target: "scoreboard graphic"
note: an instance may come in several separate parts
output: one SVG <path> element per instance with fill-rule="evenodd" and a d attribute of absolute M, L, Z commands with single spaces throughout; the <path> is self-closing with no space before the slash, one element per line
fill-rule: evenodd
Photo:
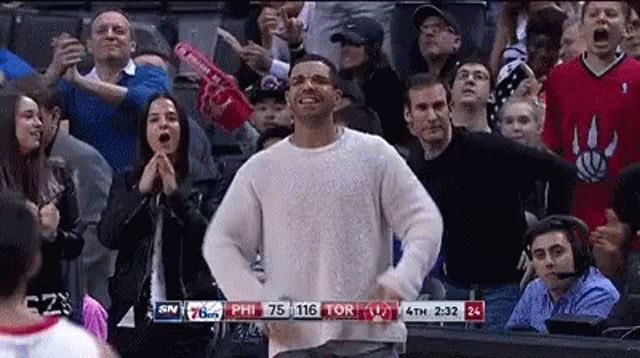
<path fill-rule="evenodd" d="M 176 323 L 187 322 L 253 321 L 270 320 L 325 321 L 347 321 L 386 322 L 398 321 L 409 322 L 483 322 L 485 317 L 485 301 L 425 301 L 407 302 L 385 301 L 357 302 L 330 302 L 308 301 L 291 302 L 287 301 L 254 302 L 224 301 L 163 301 L 154 303 L 153 319 L 158 322 Z"/>

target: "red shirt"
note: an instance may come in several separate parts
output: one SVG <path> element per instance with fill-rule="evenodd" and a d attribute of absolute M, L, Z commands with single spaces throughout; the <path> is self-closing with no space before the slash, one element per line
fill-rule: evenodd
<path fill-rule="evenodd" d="M 610 205 L 610 199 L 615 180 L 622 168 L 632 163 L 640 161 L 640 63 L 621 54 L 602 74 L 595 74 L 585 62 L 583 55 L 553 69 L 545 84 L 546 94 L 546 113 L 543 134 L 543 140 L 549 148 L 577 166 L 579 176 L 574 199 L 572 214 L 584 220 L 592 229 L 605 223 L 604 211 Z M 634 247 L 640 248 L 640 243 L 636 240 Z"/>

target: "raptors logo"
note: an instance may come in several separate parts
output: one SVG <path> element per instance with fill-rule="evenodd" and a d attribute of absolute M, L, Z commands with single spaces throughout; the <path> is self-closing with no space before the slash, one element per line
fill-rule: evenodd
<path fill-rule="evenodd" d="M 587 132 L 587 149 L 581 150 L 579 143 L 579 135 L 577 125 L 574 129 L 572 147 L 573 154 L 576 155 L 576 164 L 578 171 L 578 176 L 580 180 L 590 183 L 602 181 L 605 177 L 607 172 L 607 159 L 611 157 L 616 152 L 618 141 L 617 131 L 613 133 L 611 140 L 603 151 L 598 149 L 598 133 L 597 118 L 594 114 Z"/>

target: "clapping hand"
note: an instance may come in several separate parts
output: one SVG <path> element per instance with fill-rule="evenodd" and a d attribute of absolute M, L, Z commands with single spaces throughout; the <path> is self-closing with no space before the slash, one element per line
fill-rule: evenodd
<path fill-rule="evenodd" d="M 168 157 L 165 153 L 159 152 L 160 154 L 158 160 L 158 172 L 160 176 L 162 182 L 163 192 L 166 196 L 170 196 L 177 191 L 177 184 L 175 172 L 174 168 L 171 162 Z"/>
<path fill-rule="evenodd" d="M 66 33 L 62 33 L 62 34 L 53 38 L 51 43 L 53 50 L 53 59 L 47 70 L 47 74 L 57 79 L 61 78 L 69 68 L 74 67 L 81 62 L 86 53 L 84 47 L 80 41 Z"/>
<path fill-rule="evenodd" d="M 49 203 L 38 210 L 38 215 L 40 227 L 40 231 L 43 237 L 48 240 L 52 241 L 55 239 L 58 228 L 60 221 L 60 214 L 57 208 L 53 203 Z"/>
<path fill-rule="evenodd" d="M 163 193 L 168 196 L 174 193 L 177 189 L 177 184 L 174 167 L 166 154 L 162 152 L 157 152 L 151 159 L 145 167 L 138 186 L 140 192 L 144 194 L 150 194 L 153 192 L 155 183 L 159 180 L 162 186 Z"/>

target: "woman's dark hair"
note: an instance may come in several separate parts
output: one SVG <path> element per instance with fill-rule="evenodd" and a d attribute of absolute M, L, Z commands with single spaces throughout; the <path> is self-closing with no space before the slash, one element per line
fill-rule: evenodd
<path fill-rule="evenodd" d="M 149 145 L 146 132 L 147 124 L 147 118 L 151 105 L 155 100 L 162 99 L 167 99 L 173 102 L 177 113 L 180 126 L 180 138 L 176 156 L 175 170 L 176 172 L 176 180 L 179 182 L 187 176 L 189 169 L 189 126 L 187 117 L 184 111 L 175 98 L 171 95 L 167 93 L 158 93 L 149 98 L 139 119 L 138 138 L 138 157 L 136 163 L 136 168 L 135 172 L 137 177 L 141 176 L 147 163 L 153 157 L 154 153 Z"/>
<path fill-rule="evenodd" d="M 40 195 L 43 187 L 43 180 L 46 176 L 44 149 L 42 146 L 26 155 L 20 155 L 18 141 L 16 135 L 16 126 L 17 104 L 20 99 L 25 96 L 13 93 L 0 94 L 0 191 L 13 191 L 22 193 L 27 199 L 38 205 L 42 204 Z"/>
<path fill-rule="evenodd" d="M 363 45 L 365 53 L 367 56 L 368 60 L 363 64 L 357 68 L 347 71 L 342 71 L 341 69 L 340 75 L 347 77 L 349 77 L 357 72 L 364 74 L 363 78 L 369 78 L 372 73 L 381 68 L 389 66 L 389 62 L 386 55 L 382 49 L 381 44 L 377 43 L 372 43 Z"/>
<path fill-rule="evenodd" d="M 8 297 L 14 295 L 22 283 L 26 281 L 26 275 L 31 271 L 35 259 L 40 253 L 41 243 L 37 228 L 36 216 L 27 208 L 25 199 L 20 193 L 8 191 L 0 194 L 0 235 L 0 278 L 0 297 Z"/>

